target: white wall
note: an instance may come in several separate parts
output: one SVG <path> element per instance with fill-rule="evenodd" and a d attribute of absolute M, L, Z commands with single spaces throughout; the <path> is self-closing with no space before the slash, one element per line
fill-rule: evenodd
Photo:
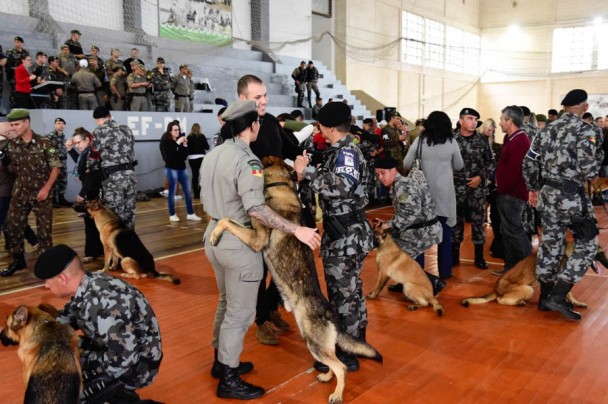
<path fill-rule="evenodd" d="M 311 13 L 311 0 L 289 0 L 273 1 L 269 1 L 270 9 L 270 24 L 269 31 L 270 35 L 269 40 L 271 44 L 270 47 L 275 53 L 305 59 L 310 59 L 311 55 L 311 43 L 310 39 L 311 35 L 312 18 Z M 284 45 L 280 43 L 296 41 L 296 43 Z"/>
<path fill-rule="evenodd" d="M 0 1 L 0 9 L 3 13 L 20 15 L 25 16 L 29 16 L 29 8 L 28 1 L 1 0 Z"/>
<path fill-rule="evenodd" d="M 106 0 L 102 1 L 94 0 L 81 0 L 76 3 L 63 0 L 48 0 L 50 14 L 55 20 L 63 22 L 69 22 L 120 31 L 124 31 L 123 9 L 122 0 Z"/>

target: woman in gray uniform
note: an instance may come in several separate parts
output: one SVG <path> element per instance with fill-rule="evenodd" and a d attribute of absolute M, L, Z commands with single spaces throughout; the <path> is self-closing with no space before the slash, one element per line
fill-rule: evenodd
<path fill-rule="evenodd" d="M 219 291 L 219 299 L 214 322 L 213 346 L 215 350 L 215 360 L 211 372 L 212 376 L 221 378 L 217 390 L 217 396 L 221 398 L 254 399 L 264 394 L 264 389 L 244 382 L 239 376 L 252 370 L 254 366 L 249 362 L 239 362 L 244 335 L 254 320 L 258 287 L 263 273 L 262 254 L 254 251 L 229 232 L 225 232 L 217 246 L 211 246 L 209 236 L 217 224 L 217 219 L 228 218 L 247 225 L 253 217 L 268 227 L 291 233 L 314 250 L 320 245 L 320 238 L 315 229 L 300 226 L 281 217 L 266 205 L 263 194 L 263 167 L 260 161 L 250 149 L 249 144 L 257 139 L 260 125 L 255 100 L 240 100 L 229 106 L 222 116 L 228 126 L 225 132 L 226 141 L 211 151 L 204 160 L 201 170 L 201 196 L 204 207 L 211 219 L 205 233 L 205 253 L 214 269 Z"/>

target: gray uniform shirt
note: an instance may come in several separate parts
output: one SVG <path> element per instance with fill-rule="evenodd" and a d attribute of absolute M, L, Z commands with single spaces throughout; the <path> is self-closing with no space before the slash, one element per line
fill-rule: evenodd
<path fill-rule="evenodd" d="M 97 87 L 98 88 L 102 86 L 101 82 L 96 75 L 85 69 L 81 69 L 75 73 L 72 78 L 72 81 L 76 87 L 78 93 L 86 92 L 91 93 L 95 91 Z"/>

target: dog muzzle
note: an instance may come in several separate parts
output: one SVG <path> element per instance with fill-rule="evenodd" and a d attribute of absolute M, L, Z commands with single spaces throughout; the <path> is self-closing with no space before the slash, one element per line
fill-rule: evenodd
<path fill-rule="evenodd" d="M 6 335 L 6 332 L 4 327 L 0 333 L 0 342 L 1 340 L 3 346 L 14 346 L 19 344 L 18 342 L 11 339 Z"/>

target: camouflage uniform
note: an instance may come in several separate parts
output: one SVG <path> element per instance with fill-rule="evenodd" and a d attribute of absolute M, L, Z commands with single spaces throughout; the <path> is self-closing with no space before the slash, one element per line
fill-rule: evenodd
<path fill-rule="evenodd" d="M 387 154 L 398 162 L 402 162 L 405 156 L 404 151 L 404 146 L 400 138 L 402 134 L 401 130 L 397 128 L 390 125 L 387 125 L 382 128 L 382 136 L 384 149 Z"/>
<path fill-rule="evenodd" d="M 16 177 L 12 190 L 12 197 L 8 214 L 8 225 L 7 234 L 13 254 L 24 255 L 23 237 L 29 214 L 33 209 L 36 218 L 36 223 L 40 249 L 44 251 L 52 246 L 52 201 L 50 197 L 42 201 L 37 201 L 36 198 L 40 190 L 48 180 L 53 168 L 61 168 L 62 164 L 58 157 L 57 152 L 48 139 L 32 132 L 32 139 L 28 144 L 20 137 L 9 141 L 8 152 L 10 159 L 11 171 L 15 173 Z"/>
<path fill-rule="evenodd" d="M 411 179 L 397 174 L 390 192 L 395 213 L 394 217 L 386 223 L 395 241 L 403 251 L 415 258 L 429 248 L 442 241 L 442 226 L 437 220 L 434 203 L 427 188 L 421 186 Z M 436 222 L 420 228 L 407 228 L 412 226 L 416 227 L 426 222 L 432 222 Z"/>
<path fill-rule="evenodd" d="M 137 181 L 133 167 L 134 159 L 134 140 L 132 132 L 126 125 L 122 125 L 113 120 L 109 119 L 93 131 L 92 150 L 99 150 L 102 170 L 108 174 L 102 183 L 104 204 L 114 211 L 118 216 L 129 228 L 134 229 L 135 223 L 136 187 Z M 110 172 L 116 169 L 118 171 Z"/>
<path fill-rule="evenodd" d="M 11 48 L 6 52 L 7 62 L 5 66 L 6 76 L 7 81 L 11 84 L 14 90 L 14 78 L 15 70 L 22 62 L 22 56 L 28 56 L 29 52 L 25 49 L 19 50 L 15 48 Z"/>
<path fill-rule="evenodd" d="M 113 68 L 117 66 L 122 68 L 124 66 L 123 61 L 119 60 L 116 61 L 110 58 L 106 62 L 105 60 L 104 66 L 106 73 L 108 77 L 112 77 L 114 73 L 113 72 Z"/>
<path fill-rule="evenodd" d="M 485 241 L 485 235 L 483 227 L 485 216 L 485 198 L 488 193 L 486 180 L 490 174 L 494 172 L 496 166 L 493 153 L 484 135 L 474 132 L 470 137 L 464 137 L 459 132 L 455 135 L 464 163 L 464 170 L 454 172 L 454 181 L 457 205 L 457 223 L 452 229 L 452 243 L 456 249 L 463 242 L 465 217 L 470 218 L 472 231 L 472 240 L 474 245 L 483 245 Z M 481 183 L 477 188 L 467 187 L 467 178 L 481 176 Z"/>
<path fill-rule="evenodd" d="M 94 382 L 97 377 L 104 375 L 117 379 L 132 388 L 139 388 L 149 385 L 157 375 L 163 355 L 158 321 L 148 301 L 138 289 L 121 280 L 105 274 L 85 272 L 76 293 L 58 314 L 57 320 L 81 331 L 84 335 L 80 339 L 81 353 L 80 357 L 85 390 L 90 387 L 89 383 Z"/>
<path fill-rule="evenodd" d="M 537 202 L 537 210 L 541 213 L 542 241 L 538 251 L 536 274 L 541 282 L 552 282 L 558 279 L 574 284 L 581 280 L 597 251 L 598 236 L 591 240 L 582 240 L 574 239 L 574 252 L 568 259 L 564 270 L 558 274 L 558 266 L 564 252 L 566 231 L 572 224 L 572 216 L 582 214 L 581 198 L 578 192 L 566 192 L 553 184 L 547 184 L 547 181 L 561 182 L 568 180 L 582 186 L 586 180 L 590 180 L 596 177 L 603 157 L 601 146 L 601 134 L 598 128 L 587 124 L 576 114 L 566 112 L 560 118 L 546 126 L 534 139 L 523 164 L 523 174 L 527 187 L 532 191 L 540 191 Z M 593 207 L 589 198 L 585 198 L 589 216 L 595 218 Z"/>
<path fill-rule="evenodd" d="M 67 173 L 67 149 L 65 145 L 66 141 L 65 134 L 54 130 L 47 136 L 52 146 L 56 150 L 56 154 L 62 165 L 59 175 L 53 187 L 53 199 L 60 202 L 63 198 L 67 187 L 68 180 Z"/>
<path fill-rule="evenodd" d="M 152 71 L 153 96 L 154 98 L 155 110 L 158 112 L 168 112 L 169 110 L 171 94 L 171 84 L 172 86 L 171 78 L 169 70 L 165 68 L 162 75 L 158 68 L 154 68 Z"/>
<path fill-rule="evenodd" d="M 535 126 L 528 122 L 527 123 L 523 123 L 520 129 L 526 133 L 531 142 L 534 138 L 539 132 L 539 128 L 535 127 Z"/>
<path fill-rule="evenodd" d="M 110 99 L 111 110 L 117 111 L 121 111 L 125 110 L 125 99 L 127 92 L 127 86 L 126 79 L 124 75 L 119 75 L 115 74 L 110 77 L 110 87 L 115 86 L 119 93 L 120 93 L 121 97 L 116 96 L 114 93 L 111 94 Z"/>
<path fill-rule="evenodd" d="M 369 174 L 365 160 L 360 150 L 354 145 L 352 135 L 347 135 L 324 151 L 324 164 L 318 168 L 307 166 L 302 174 L 310 183 L 310 188 L 319 195 L 319 203 L 323 211 L 325 231 L 322 238 L 321 251 L 329 300 L 337 310 L 343 330 L 356 338 L 365 333 L 367 322 L 367 312 L 360 276 L 364 259 L 371 250 L 373 241 L 371 227 L 364 214 L 363 207 L 368 204 L 367 185 Z M 327 229 L 332 218 L 337 219 L 347 232 L 343 235 L 333 234 Z"/>
<path fill-rule="evenodd" d="M 145 75 L 139 75 L 132 73 L 127 76 L 127 85 L 128 91 L 132 97 L 130 104 L 130 111 L 148 111 L 148 105 L 146 97 L 146 87 L 140 86 L 142 87 L 132 88 L 130 87 L 135 83 L 140 83 L 148 81 Z"/>

